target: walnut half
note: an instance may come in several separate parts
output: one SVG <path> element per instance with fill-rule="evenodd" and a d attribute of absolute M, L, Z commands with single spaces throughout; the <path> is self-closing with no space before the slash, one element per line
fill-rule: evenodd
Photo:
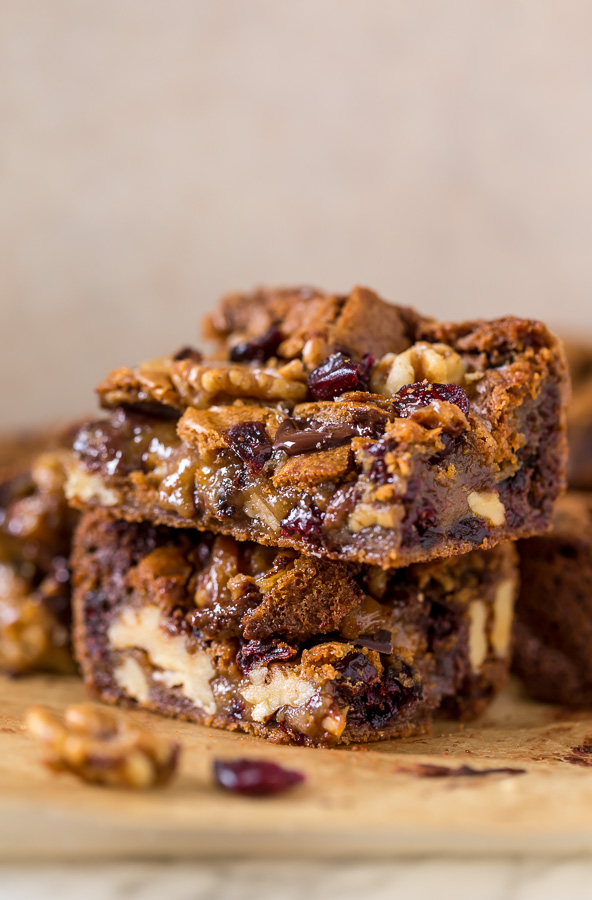
<path fill-rule="evenodd" d="M 44 707 L 35 706 L 26 710 L 25 721 L 28 731 L 46 752 L 45 763 L 54 770 L 71 772 L 86 782 L 136 789 L 146 789 L 168 782 L 176 770 L 180 749 L 178 744 L 149 733 L 120 716 L 89 704 L 81 704 L 68 707 L 63 720 Z"/>

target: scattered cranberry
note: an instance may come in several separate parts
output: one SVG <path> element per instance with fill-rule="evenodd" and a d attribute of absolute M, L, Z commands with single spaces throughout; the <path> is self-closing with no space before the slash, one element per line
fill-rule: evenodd
<path fill-rule="evenodd" d="M 245 675 L 254 667 L 258 665 L 266 664 L 274 660 L 288 659 L 296 654 L 295 648 L 284 642 L 274 639 L 268 640 L 252 640 L 242 646 L 237 655 L 237 664 Z"/>
<path fill-rule="evenodd" d="M 224 789 L 235 793 L 252 796 L 263 796 L 282 792 L 306 780 L 302 773 L 284 768 L 274 763 L 262 761 L 240 759 L 230 761 L 214 760 L 214 777 L 217 784 Z"/>
<path fill-rule="evenodd" d="M 370 371 L 375 359 L 369 354 L 365 355 L 362 362 L 357 362 L 341 352 L 336 352 L 331 355 L 308 376 L 308 386 L 311 394 L 315 400 L 330 400 L 346 392 L 355 391 L 368 391 Z"/>
<path fill-rule="evenodd" d="M 396 393 L 395 398 L 397 405 L 397 412 L 400 417 L 408 417 L 417 410 L 427 406 L 435 401 L 445 401 L 457 405 L 465 415 L 468 415 L 470 406 L 467 395 L 463 388 L 455 384 L 446 384 L 418 382 L 403 387 Z"/>
<path fill-rule="evenodd" d="M 237 424 L 228 429 L 224 434 L 225 439 L 234 452 L 255 471 L 259 471 L 272 456 L 272 447 L 263 422 L 251 421 Z"/>
<path fill-rule="evenodd" d="M 321 538 L 322 534 L 323 514 L 314 503 L 308 506 L 303 499 L 297 506 L 292 509 L 286 518 L 281 522 L 281 534 L 285 537 L 300 537 L 312 541 L 318 542 Z"/>
<path fill-rule="evenodd" d="M 279 346 L 283 340 L 283 335 L 277 326 L 273 325 L 262 335 L 238 344 L 231 349 L 230 358 L 231 362 L 263 362 L 273 356 L 274 356 Z"/>

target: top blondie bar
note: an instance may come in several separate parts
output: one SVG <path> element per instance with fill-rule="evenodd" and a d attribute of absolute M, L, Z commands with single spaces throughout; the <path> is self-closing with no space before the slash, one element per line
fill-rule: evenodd
<path fill-rule="evenodd" d="M 77 436 L 68 487 L 69 500 L 78 507 L 111 507 L 123 518 L 208 530 L 246 540 L 389 568 L 459 554 L 547 530 L 555 499 L 564 489 L 566 458 L 565 419 L 568 379 L 562 344 L 541 323 L 512 317 L 450 325 L 425 318 L 410 309 L 386 303 L 370 290 L 356 287 L 349 296 L 333 296 L 308 288 L 259 291 L 226 297 L 206 323 L 206 335 L 217 342 L 217 359 L 207 360 L 191 347 L 136 367 L 115 369 L 97 388 L 101 403 L 111 416 L 83 427 Z"/>

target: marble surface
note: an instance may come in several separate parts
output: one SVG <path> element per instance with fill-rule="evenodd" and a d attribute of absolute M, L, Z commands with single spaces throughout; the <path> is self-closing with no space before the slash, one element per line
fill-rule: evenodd
<path fill-rule="evenodd" d="M 592 896 L 592 861 L 579 859 L 555 861 L 525 859 L 453 861 L 438 859 L 419 859 L 389 863 L 330 863 L 239 862 L 223 861 L 211 865 L 197 864 L 135 863 L 28 867 L 0 866 L 0 900 L 81 900 L 132 900 L 162 900 L 167 897 L 176 900 L 290 900 L 326 900 L 332 898 L 347 900 L 404 898 L 408 900 L 559 900 L 570 897 L 582 900 Z"/>

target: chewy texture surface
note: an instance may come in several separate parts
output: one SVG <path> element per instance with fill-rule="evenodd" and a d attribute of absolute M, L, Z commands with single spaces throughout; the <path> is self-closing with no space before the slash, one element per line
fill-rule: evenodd
<path fill-rule="evenodd" d="M 573 390 L 572 400 L 568 409 L 568 420 L 569 456 L 568 474 L 569 486 L 577 490 L 592 490 L 592 341 L 579 343 L 570 341 L 566 345 L 568 362 L 571 374 Z"/>
<path fill-rule="evenodd" d="M 512 318 L 452 325 L 423 319 L 409 309 L 389 305 L 368 290 L 356 289 L 347 297 L 324 296 L 310 291 L 265 292 L 226 299 L 209 323 L 207 331 L 226 347 L 227 360 L 205 361 L 191 348 L 133 369 L 117 369 L 98 387 L 99 395 L 111 418 L 85 426 L 78 435 L 67 493 L 79 507 L 113 507 L 121 517 L 180 527 L 190 526 L 260 543 L 390 568 L 494 546 L 500 542 L 543 532 L 549 524 L 554 501 L 564 488 L 566 457 L 565 429 L 566 367 L 562 346 L 541 323 Z"/>
<path fill-rule="evenodd" d="M 557 505 L 552 534 L 519 542 L 521 588 L 516 611 L 514 669 L 535 699 L 573 706 L 592 706 L 592 495 L 570 491 Z"/>
<path fill-rule="evenodd" d="M 13 675 L 45 670 L 70 673 L 74 668 L 70 650 L 70 579 L 68 563 L 72 534 L 78 513 L 68 508 L 64 495 L 66 446 L 72 441 L 74 429 L 26 436 L 23 441 L 12 439 L 3 444 L 0 451 L 0 620 L 0 669 Z"/>
<path fill-rule="evenodd" d="M 75 649 L 89 691 L 104 701 L 142 707 L 226 729 L 247 731 L 280 742 L 325 745 L 391 738 L 425 731 L 437 710 L 468 717 L 482 710 L 506 678 L 516 577 L 515 550 L 511 545 L 393 572 L 301 556 L 294 551 L 238 543 L 229 537 L 121 521 L 101 511 L 84 515 L 75 539 L 73 558 Z"/>

